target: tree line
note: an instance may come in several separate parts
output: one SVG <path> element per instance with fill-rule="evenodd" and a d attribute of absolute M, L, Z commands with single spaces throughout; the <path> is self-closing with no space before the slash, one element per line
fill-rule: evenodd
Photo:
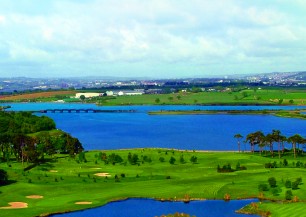
<path fill-rule="evenodd" d="M 284 134 L 283 136 L 280 130 L 272 130 L 272 132 L 270 133 L 265 134 L 261 131 L 258 131 L 250 133 L 245 137 L 245 139 L 244 143 L 249 143 L 251 152 L 254 153 L 255 151 L 256 146 L 258 147 L 260 152 L 262 153 L 267 147 L 272 157 L 274 157 L 275 145 L 277 146 L 277 151 L 279 158 L 284 154 L 286 150 L 285 147 L 285 143 L 287 143 L 291 144 L 294 157 L 295 159 L 298 153 L 299 154 L 303 154 L 303 149 L 299 147 L 302 145 L 302 146 L 306 144 L 306 138 L 302 137 L 301 135 L 297 134 L 287 137 Z M 238 146 L 238 150 L 240 153 L 241 149 L 241 139 L 244 137 L 240 134 L 235 134 L 234 136 L 237 140 Z"/>
<path fill-rule="evenodd" d="M 13 158 L 19 162 L 28 162 L 35 163 L 44 160 L 44 155 L 52 155 L 56 153 L 67 153 L 73 156 L 83 151 L 82 145 L 77 138 L 75 138 L 68 134 L 59 130 L 51 133 L 51 130 L 55 130 L 55 124 L 53 120 L 45 116 L 39 117 L 34 115 L 29 112 L 0 112 L 0 161 L 7 162 Z"/>

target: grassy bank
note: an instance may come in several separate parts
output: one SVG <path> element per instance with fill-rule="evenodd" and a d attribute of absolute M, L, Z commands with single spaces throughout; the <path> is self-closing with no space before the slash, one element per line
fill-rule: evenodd
<path fill-rule="evenodd" d="M 113 153 L 121 157 L 123 161 L 114 165 L 112 163 L 106 164 L 102 159 L 101 151 L 92 151 L 85 154 L 86 162 L 79 162 L 78 157 L 72 159 L 65 155 L 57 155 L 47 161 L 27 171 L 22 170 L 30 165 L 12 162 L 0 164 L 0 168 L 7 171 L 11 180 L 16 180 L 15 183 L 0 187 L 0 207 L 8 206 L 8 202 L 24 202 L 28 204 L 28 208 L 20 209 L 2 209 L 1 214 L 8 217 L 19 216 L 35 216 L 48 213 L 61 212 L 99 206 L 111 201 L 124 198 L 137 197 L 176 200 L 185 199 L 187 194 L 191 199 L 223 199 L 227 193 L 231 199 L 250 198 L 261 196 L 271 199 L 280 200 L 285 200 L 285 193 L 287 189 L 284 184 L 287 179 L 293 181 L 300 177 L 305 181 L 306 175 L 304 167 L 298 168 L 293 167 L 298 160 L 304 163 L 305 158 L 293 159 L 291 155 L 285 156 L 289 163 L 287 167 L 271 169 L 263 166 L 267 163 L 275 161 L 280 165 L 283 159 L 265 157 L 248 153 L 220 152 L 206 152 L 176 151 L 161 149 L 141 149 L 137 150 L 125 150 L 103 151 L 109 157 Z M 261 194 L 258 188 L 259 184 L 266 184 L 269 177 L 275 177 L 278 186 L 271 188 Z M 222 166 L 230 164 L 234 169 L 238 163 L 247 169 L 230 172 L 217 172 L 217 166 Z M 306 187 L 301 183 L 298 189 L 291 191 L 301 200 L 306 200 Z M 262 208 L 271 210 L 273 216 L 277 216 L 278 206 L 274 204 L 264 203 Z M 134 165 L 129 162 L 128 154 L 137 155 L 138 159 Z M 31 199 L 26 197 L 31 195 L 39 195 L 44 197 L 39 199 Z M 85 205 L 78 205 L 74 203 L 84 201 L 93 203 Z M 96 173 L 107 173 L 110 177 L 97 176 Z M 190 162 L 191 157 L 196 157 L 197 163 Z M 296 206 L 300 203 L 290 203 L 287 207 Z M 172 156 L 175 160 L 174 164 L 168 163 Z M 303 212 L 300 208 L 297 212 Z"/>
<path fill-rule="evenodd" d="M 218 114 L 239 115 L 275 115 L 273 116 L 292 118 L 306 119 L 306 114 L 305 116 L 306 111 L 305 109 L 302 109 L 298 110 L 188 110 L 170 110 L 152 111 L 147 113 L 150 115 L 201 115 L 210 114 L 208 115 L 214 114 Z"/>

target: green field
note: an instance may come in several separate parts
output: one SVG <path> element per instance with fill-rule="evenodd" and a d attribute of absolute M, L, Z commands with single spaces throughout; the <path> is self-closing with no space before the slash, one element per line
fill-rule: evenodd
<path fill-rule="evenodd" d="M 59 100 L 63 100 L 66 102 L 72 102 L 95 103 L 99 105 L 109 106 L 118 105 L 190 105 L 194 104 L 205 105 L 277 105 L 306 105 L 306 91 L 302 89 L 286 89 L 282 88 L 272 89 L 264 88 L 266 89 L 256 89 L 252 88 L 239 91 L 233 91 L 229 90 L 222 92 L 223 91 L 201 92 L 196 93 L 190 92 L 184 92 L 180 91 L 176 93 L 164 94 L 149 94 L 132 96 L 96 97 L 82 101 L 80 99 L 70 98 L 78 91 L 68 94 L 61 91 L 45 92 L 30 94 L 24 94 L 13 96 L 9 96 L 1 98 L 1 101 L 6 102 L 14 101 L 21 102 L 50 102 Z M 102 92 L 97 90 L 92 90 L 92 92 Z"/>
<path fill-rule="evenodd" d="M 258 184 L 268 183 L 268 178 L 275 177 L 277 181 L 277 187 L 264 192 L 264 197 L 269 199 L 284 200 L 286 189 L 284 182 L 288 179 L 293 182 L 296 178 L 306 179 L 306 168 L 291 168 L 294 162 L 300 161 L 306 163 L 304 158 L 293 159 L 290 153 L 285 157 L 289 162 L 288 167 L 272 169 L 263 167 L 265 163 L 276 161 L 278 165 L 283 159 L 265 157 L 248 153 L 220 152 L 205 152 L 177 151 L 161 149 L 141 149 L 137 150 L 124 150 L 104 151 L 108 155 L 115 153 L 123 157 L 123 162 L 115 164 L 105 164 L 98 155 L 99 151 L 86 152 L 87 162 L 77 163 L 78 157 L 72 159 L 66 155 L 57 155 L 47 161 L 27 171 L 22 170 L 30 165 L 13 162 L 0 164 L 0 168 L 7 171 L 11 180 L 16 180 L 15 183 L 0 187 L 0 207 L 8 206 L 8 202 L 23 202 L 28 203 L 28 208 L 20 209 L 1 209 L 1 215 L 9 217 L 18 216 L 35 216 L 48 213 L 61 212 L 99 206 L 111 201 L 126 198 L 139 197 L 172 200 L 184 199 L 186 194 L 192 199 L 223 199 L 225 194 L 229 194 L 232 199 L 251 198 L 259 196 Z M 290 210 L 296 206 L 295 212 L 296 216 L 302 216 L 304 203 L 291 203 L 285 206 L 273 203 L 264 203 L 260 205 L 260 209 L 270 210 L 273 216 L 293 216 L 284 214 L 287 206 Z M 234 169 L 238 162 L 248 169 L 227 173 L 217 173 L 217 165 L 223 166 L 230 163 Z M 301 200 L 306 200 L 306 186 L 302 183 L 297 190 L 292 190 L 293 194 Z M 128 162 L 128 152 L 138 155 L 139 159 L 134 166 Z M 42 199 L 30 199 L 25 197 L 31 195 L 42 195 Z M 95 176 L 96 173 L 110 173 L 108 178 Z M 76 205 L 75 202 L 87 201 L 93 203 L 88 205 Z M 197 157 L 197 163 L 190 163 L 191 156 Z M 172 156 L 177 160 L 173 165 L 168 162 Z M 186 163 L 179 162 L 182 155 Z M 159 161 L 162 156 L 166 160 L 163 162 Z M 279 215 L 280 210 L 284 210 L 283 214 Z M 276 188 L 278 193 L 273 193 Z M 117 174 L 118 180 L 114 179 Z"/>
<path fill-rule="evenodd" d="M 211 92 L 189 93 L 183 93 L 163 94 L 151 95 L 129 96 L 119 96 L 111 99 L 103 98 L 98 98 L 91 101 L 92 102 L 96 102 L 100 105 L 149 105 L 153 104 L 157 105 L 161 105 L 165 104 L 170 105 L 182 105 L 197 104 L 208 105 L 212 104 L 231 105 L 276 105 L 288 105 L 292 104 L 297 105 L 302 105 L 306 104 L 306 91 L 302 90 L 285 90 L 279 89 L 275 90 L 267 89 L 265 90 L 246 90 L 238 92 Z"/>

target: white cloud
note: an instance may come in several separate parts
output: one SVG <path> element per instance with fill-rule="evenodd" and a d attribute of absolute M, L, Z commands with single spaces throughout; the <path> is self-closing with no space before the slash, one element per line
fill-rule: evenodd
<path fill-rule="evenodd" d="M 1 15 L 0 16 L 0 24 L 5 23 L 6 19 L 5 16 Z"/>
<path fill-rule="evenodd" d="M 277 66 L 284 56 L 305 56 L 305 22 L 299 21 L 298 16 L 283 8 L 254 1 L 250 2 L 233 0 L 212 1 L 208 0 L 158 0 L 150 1 L 130 0 L 106 1 L 102 0 L 90 1 L 63 1 L 55 0 L 45 3 L 41 12 L 37 7 L 34 14 L 27 11 L 16 11 L 13 6 L 8 12 L 0 11 L 0 24 L 7 24 L 1 26 L 0 43 L 8 43 L 11 61 L 23 60 L 40 62 L 44 64 L 50 64 L 51 59 L 57 70 L 62 66 L 70 65 L 69 70 L 73 70 L 72 65 L 78 61 L 85 65 L 94 64 L 96 73 L 108 63 L 110 70 L 113 63 L 114 74 L 122 66 L 133 64 L 133 70 L 139 67 L 136 71 L 141 71 L 144 65 L 161 65 L 160 70 L 172 68 L 180 74 L 177 65 L 190 69 L 188 73 L 198 70 L 198 66 L 208 65 L 205 70 L 209 71 L 209 66 L 214 71 L 226 73 L 226 66 L 235 68 L 236 72 L 249 65 L 258 70 L 265 70 L 265 64 L 272 62 Z M 281 0 L 274 0 L 283 4 L 289 4 Z M 263 65 L 255 64 L 256 61 L 262 61 Z M 296 0 L 295 6 L 302 3 Z M 224 66 L 218 70 L 219 65 Z M 296 59 L 292 66 L 296 65 Z"/>

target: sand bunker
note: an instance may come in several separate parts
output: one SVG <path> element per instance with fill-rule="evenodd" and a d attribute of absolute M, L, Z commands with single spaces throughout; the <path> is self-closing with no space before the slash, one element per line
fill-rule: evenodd
<path fill-rule="evenodd" d="M 33 199 L 40 199 L 44 197 L 40 195 L 28 195 L 30 196 L 26 196 L 26 198 Z"/>
<path fill-rule="evenodd" d="M 55 170 L 49 170 L 49 172 L 57 173 L 59 171 Z"/>
<path fill-rule="evenodd" d="M 96 175 L 94 176 L 104 177 L 108 177 L 112 176 L 108 173 L 97 173 L 93 175 Z"/>
<path fill-rule="evenodd" d="M 14 209 L 27 208 L 28 206 L 28 204 L 23 202 L 9 202 L 11 203 L 7 203 L 11 206 L 4 207 L 0 207 L 0 209 Z"/>
<path fill-rule="evenodd" d="M 90 168 L 93 169 L 103 169 L 101 168 Z"/>
<path fill-rule="evenodd" d="M 93 203 L 89 201 L 81 201 L 79 202 L 75 202 L 75 204 L 80 205 L 88 205 Z"/>

